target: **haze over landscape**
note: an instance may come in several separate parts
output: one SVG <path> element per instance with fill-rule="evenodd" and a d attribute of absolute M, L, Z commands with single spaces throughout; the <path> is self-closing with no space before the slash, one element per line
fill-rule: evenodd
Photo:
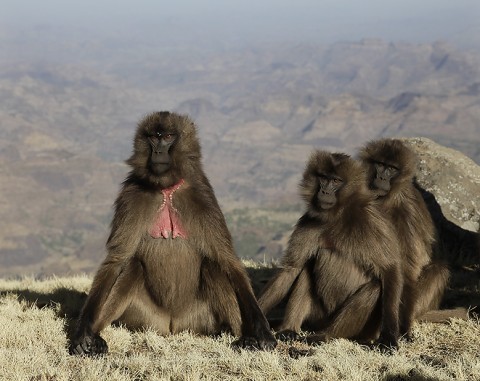
<path fill-rule="evenodd" d="M 0 275 L 31 274 L 68 274 L 93 271 L 103 258 L 112 205 L 119 186 L 129 168 L 122 162 L 129 157 L 135 125 L 144 114 L 156 110 L 174 110 L 190 114 L 198 124 L 206 170 L 228 219 L 240 256 L 271 259 L 279 257 L 291 227 L 302 212 L 296 188 L 308 154 L 315 146 L 352 153 L 366 141 L 383 136 L 425 136 L 445 146 L 456 148 L 480 164 L 480 2 L 475 0 L 447 1 L 321 1 L 207 2 L 180 1 L 164 5 L 154 1 L 124 2 L 5 1 L 0 4 L 0 249 Z"/>

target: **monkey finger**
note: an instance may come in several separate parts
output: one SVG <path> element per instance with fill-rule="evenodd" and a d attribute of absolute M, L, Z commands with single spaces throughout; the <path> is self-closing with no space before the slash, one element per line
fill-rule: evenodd
<path fill-rule="evenodd" d="M 233 349 L 238 350 L 243 349 L 256 350 L 260 349 L 257 339 L 256 339 L 252 337 L 244 336 L 243 336 L 238 339 L 234 341 L 231 345 Z"/>
<path fill-rule="evenodd" d="M 69 353 L 73 355 L 87 355 L 89 356 L 102 355 L 108 352 L 108 346 L 105 340 L 101 336 L 97 335 L 95 336 L 85 336 L 78 340 L 70 346 Z"/>
<path fill-rule="evenodd" d="M 258 339 L 254 337 L 248 336 L 243 336 L 238 339 L 234 341 L 231 345 L 235 350 L 245 349 L 250 350 L 271 350 L 275 348 L 277 344 L 276 340 L 272 336 L 273 340 L 262 339 Z"/>
<path fill-rule="evenodd" d="M 91 355 L 90 345 L 89 345 L 84 342 L 71 347 L 69 351 L 70 354 L 73 355 L 80 355 L 78 356 L 85 355 Z"/>
<path fill-rule="evenodd" d="M 300 341 L 302 340 L 302 336 L 296 332 L 292 330 L 290 330 L 286 329 L 288 330 L 283 330 L 276 333 L 275 337 L 279 340 L 284 341 Z"/>
<path fill-rule="evenodd" d="M 277 345 L 277 340 L 270 329 L 264 329 L 263 331 L 256 335 L 255 334 L 256 339 L 258 342 L 260 349 L 265 350 L 273 350 Z"/>
<path fill-rule="evenodd" d="M 276 348 L 277 344 L 277 340 L 272 336 L 272 338 L 258 340 L 258 342 L 260 349 L 265 350 L 272 350 Z"/>
<path fill-rule="evenodd" d="M 96 336 L 93 343 L 92 348 L 92 352 L 97 355 L 102 355 L 107 353 L 108 351 L 108 346 L 106 342 L 102 337 L 98 336 Z"/>
<path fill-rule="evenodd" d="M 381 344 L 379 345 L 377 345 L 376 348 L 377 349 L 384 354 L 389 355 L 393 355 L 393 354 L 398 348 L 399 347 L 388 346 Z"/>
<path fill-rule="evenodd" d="M 75 340 L 76 341 L 72 342 L 69 348 L 69 354 L 74 355 L 83 355 L 87 354 L 90 350 L 89 351 L 90 344 L 84 336 L 83 338 Z"/>
<path fill-rule="evenodd" d="M 405 333 L 402 337 L 402 341 L 403 340 L 408 343 L 410 343 L 414 341 L 414 337 L 412 333 L 408 332 L 409 333 Z"/>
<path fill-rule="evenodd" d="M 72 355 L 79 355 L 83 354 L 83 350 L 81 346 L 79 345 L 75 345 L 77 346 L 70 346 L 69 350 L 69 354 Z"/>
<path fill-rule="evenodd" d="M 385 354 L 393 354 L 394 351 L 398 350 L 399 347 L 398 342 L 396 339 L 385 339 L 379 338 L 376 342 L 370 345 L 370 348 L 374 349 L 378 349 L 380 351 Z"/>

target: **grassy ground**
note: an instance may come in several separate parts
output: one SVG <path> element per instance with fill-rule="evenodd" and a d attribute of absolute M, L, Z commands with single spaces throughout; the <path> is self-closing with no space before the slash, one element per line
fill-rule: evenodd
<path fill-rule="evenodd" d="M 91 282 L 89 277 L 55 278 L 38 281 L 29 278 L 18 280 L 0 280 L 0 380 L 56 381 L 63 380 L 286 380 L 480 380 L 480 323 L 477 319 L 468 321 L 454 320 L 446 324 L 417 324 L 414 328 L 415 340 L 411 343 L 402 342 L 398 352 L 390 355 L 371 350 L 346 340 L 339 340 L 314 348 L 311 356 L 296 359 L 289 356 L 289 346 L 304 348 L 300 343 L 281 344 L 272 352 L 233 351 L 229 346 L 234 338 L 228 334 L 215 338 L 193 336 L 188 333 L 162 337 L 151 331 L 133 332 L 121 327 L 109 327 L 102 333 L 110 348 L 109 354 L 100 358 L 87 358 L 70 356 L 67 352 L 69 332 Z"/>

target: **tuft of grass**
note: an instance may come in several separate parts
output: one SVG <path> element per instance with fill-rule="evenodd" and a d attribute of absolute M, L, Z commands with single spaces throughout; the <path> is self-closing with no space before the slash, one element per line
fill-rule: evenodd
<path fill-rule="evenodd" d="M 91 278 L 83 276 L 68 278 L 0 280 L 0 380 L 56 381 L 65 380 L 137 380 L 362 380 L 480 380 L 480 321 L 475 319 L 467 321 L 453 320 L 447 324 L 422 323 L 414 326 L 414 342 L 402 342 L 399 351 L 390 355 L 368 349 L 353 342 L 341 339 L 312 349 L 312 355 L 296 359 L 289 356 L 289 348 L 293 346 L 302 349 L 307 347 L 302 343 L 280 343 L 273 352 L 235 351 L 229 347 L 234 338 L 227 334 L 214 338 L 194 335 L 188 332 L 163 337 L 148 329 L 134 332 L 120 326 L 109 326 L 102 334 L 109 344 L 110 351 L 106 356 L 94 358 L 70 356 L 67 351 L 69 333 L 91 283 Z"/>

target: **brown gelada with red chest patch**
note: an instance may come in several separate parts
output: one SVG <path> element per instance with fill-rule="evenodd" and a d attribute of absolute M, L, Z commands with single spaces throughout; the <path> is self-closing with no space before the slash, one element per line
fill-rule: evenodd
<path fill-rule="evenodd" d="M 99 332 L 116 320 L 133 329 L 149 327 L 163 335 L 188 330 L 195 333 L 208 335 L 227 330 L 239 337 L 232 345 L 236 348 L 272 349 L 277 345 L 268 323 L 258 305 L 244 267 L 234 252 L 231 237 L 211 186 L 202 168 L 200 148 L 194 124 L 188 117 L 168 112 L 155 112 L 145 117 L 139 124 L 134 141 L 134 153 L 127 162 L 132 168 L 115 202 L 115 211 L 107 244 L 107 255 L 96 274 L 88 297 L 81 313 L 76 331 L 71 341 L 70 354 L 93 355 L 106 353 L 109 348 Z"/>

